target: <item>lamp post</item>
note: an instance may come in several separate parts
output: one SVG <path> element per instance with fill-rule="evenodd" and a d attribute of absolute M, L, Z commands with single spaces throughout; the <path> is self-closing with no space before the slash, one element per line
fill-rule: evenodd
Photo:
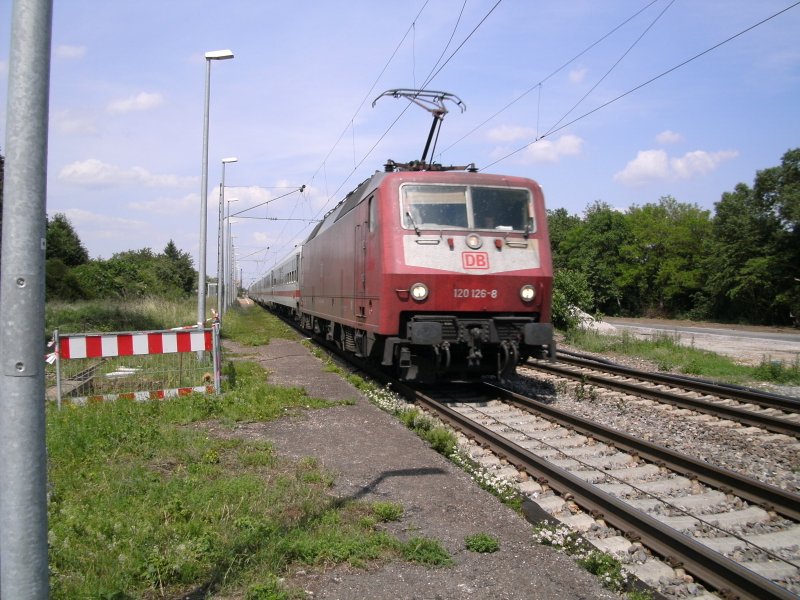
<path fill-rule="evenodd" d="M 237 236 L 231 234 L 230 229 L 230 221 L 228 227 L 228 272 L 230 280 L 229 285 L 229 290 L 235 290 L 235 284 L 233 275 L 234 269 L 234 246 L 233 241 Z M 232 304 L 232 296 L 229 296 L 230 300 L 228 305 Z"/>
<path fill-rule="evenodd" d="M 198 327 L 203 328 L 205 322 L 206 302 L 206 248 L 207 226 L 207 195 L 208 173 L 208 147 L 209 125 L 210 82 L 211 60 L 220 60 L 231 59 L 235 56 L 231 50 L 218 50 L 205 53 L 206 65 L 205 94 L 203 140 L 201 180 L 201 208 L 200 231 L 200 241 L 198 267 Z"/>
<path fill-rule="evenodd" d="M 224 247 L 225 248 L 222 254 L 223 262 L 222 276 L 225 281 L 225 290 L 224 303 L 222 306 L 222 314 L 227 311 L 227 307 L 231 304 L 231 290 L 229 277 L 226 275 L 231 271 L 229 266 L 230 260 L 229 247 L 231 236 L 230 203 L 238 201 L 238 198 L 232 198 L 227 201 L 227 212 L 224 220 L 225 224 L 224 239 L 223 241 L 228 240 Z"/>
<path fill-rule="evenodd" d="M 223 313 L 224 307 L 223 299 L 225 290 L 224 273 L 225 267 L 224 256 L 225 252 L 224 239 L 225 234 L 224 221 L 224 209 L 225 177 L 225 168 L 227 163 L 233 163 L 238 161 L 237 157 L 222 158 L 222 180 L 220 188 L 218 223 L 218 241 L 217 264 L 217 313 L 220 318 Z"/>

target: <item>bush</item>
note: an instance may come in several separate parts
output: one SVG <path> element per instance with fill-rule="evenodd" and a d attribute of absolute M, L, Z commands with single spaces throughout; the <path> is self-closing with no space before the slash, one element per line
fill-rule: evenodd
<path fill-rule="evenodd" d="M 554 274 L 554 284 L 552 306 L 552 321 L 555 327 L 567 330 L 573 329 L 577 326 L 578 320 L 573 311 L 574 306 L 590 314 L 594 309 L 594 298 L 586 275 L 580 272 L 568 269 L 559 269 Z"/>

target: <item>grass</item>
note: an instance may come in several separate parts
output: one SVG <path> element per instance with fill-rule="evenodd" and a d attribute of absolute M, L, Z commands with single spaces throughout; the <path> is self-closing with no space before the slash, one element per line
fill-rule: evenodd
<path fill-rule="evenodd" d="M 551 547 L 574 558 L 578 564 L 597 577 L 604 587 L 618 593 L 627 592 L 627 597 L 631 600 L 642 600 L 652 598 L 649 593 L 635 590 L 633 578 L 629 577 L 623 572 L 621 562 L 609 554 L 598 551 L 578 533 L 563 524 L 553 524 L 542 522 L 534 527 L 533 538 L 535 542 Z"/>
<path fill-rule="evenodd" d="M 655 363 L 661 371 L 673 371 L 732 383 L 743 384 L 755 381 L 782 384 L 800 384 L 800 355 L 790 365 L 780 361 L 771 361 L 765 357 L 759 366 L 739 365 L 729 358 L 715 353 L 680 344 L 680 336 L 666 333 L 658 334 L 651 340 L 638 339 L 626 331 L 618 336 L 603 335 L 593 332 L 570 330 L 565 335 L 565 343 L 585 351 L 606 354 L 614 353 L 644 358 Z"/>
<path fill-rule="evenodd" d="M 452 564 L 452 559 L 437 540 L 413 538 L 403 543 L 380 529 L 377 523 L 400 519 L 404 507 L 390 503 L 362 503 L 332 498 L 329 491 L 334 478 L 311 457 L 294 461 L 279 457 L 269 442 L 235 436 L 236 423 L 273 420 L 295 410 L 333 406 L 330 402 L 309 397 L 300 389 L 269 386 L 264 370 L 254 363 L 239 361 L 226 364 L 229 377 L 225 393 L 219 396 L 193 395 L 160 402 L 121 401 L 47 410 L 49 496 L 48 500 L 51 598 L 152 598 L 221 595 L 251 599 L 292 599 L 304 597 L 302 590 L 293 589 L 283 580 L 294 567 L 327 568 L 344 562 L 358 568 L 377 560 L 407 560 L 434 567 Z M 279 324 L 261 322 L 261 310 L 228 312 L 224 327 L 231 338 L 268 339 L 285 334 Z M 248 327 L 236 320 L 259 323 Z M 157 329 L 165 324 L 152 320 Z M 209 433 L 210 422 L 217 434 Z"/>
<path fill-rule="evenodd" d="M 483 553 L 492 553 L 499 550 L 499 541 L 495 538 L 485 533 L 479 533 L 465 538 L 465 547 L 472 552 Z"/>
<path fill-rule="evenodd" d="M 160 299 L 144 299 L 133 301 L 119 301 L 109 300 L 85 301 L 74 303 L 51 302 L 46 305 L 45 314 L 45 328 L 49 335 L 57 327 L 61 333 L 78 333 L 155 330 L 195 324 L 197 320 L 197 311 L 196 304 L 189 300 L 175 301 Z"/>
<path fill-rule="evenodd" d="M 251 305 L 246 307 L 234 306 L 227 311 L 223 318 L 221 334 L 224 339 L 231 339 L 248 346 L 254 346 L 266 344 L 273 338 L 292 339 L 297 339 L 298 335 L 295 331 L 260 307 Z"/>

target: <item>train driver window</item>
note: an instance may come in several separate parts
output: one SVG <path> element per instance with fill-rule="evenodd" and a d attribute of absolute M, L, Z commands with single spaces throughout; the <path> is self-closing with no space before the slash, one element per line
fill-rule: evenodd
<path fill-rule="evenodd" d="M 522 189 L 472 187 L 470 191 L 475 227 L 481 229 L 489 229 L 501 231 L 506 230 L 526 231 L 530 232 L 534 230 L 534 225 L 530 210 L 530 195 L 528 190 Z"/>
<path fill-rule="evenodd" d="M 462 186 L 420 185 L 407 185 L 402 187 L 402 202 L 403 226 L 408 229 L 431 228 L 467 228 L 468 222 L 466 196 L 466 188 Z"/>

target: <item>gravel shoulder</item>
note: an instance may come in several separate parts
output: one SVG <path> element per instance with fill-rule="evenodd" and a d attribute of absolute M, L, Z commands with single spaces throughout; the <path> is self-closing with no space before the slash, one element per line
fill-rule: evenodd
<path fill-rule="evenodd" d="M 288 583 L 303 588 L 311 599 L 482 599 L 610 599 L 620 597 L 602 588 L 596 578 L 576 565 L 570 558 L 531 542 L 531 524 L 481 489 L 466 475 L 385 412 L 375 406 L 338 375 L 324 371 L 323 364 L 296 341 L 274 339 L 269 345 L 251 348 L 225 342 L 226 350 L 259 363 L 269 371 L 269 379 L 272 384 L 304 387 L 309 395 L 334 400 L 355 400 L 355 404 L 306 412 L 273 422 L 239 424 L 235 429 L 215 430 L 211 434 L 270 440 L 280 454 L 293 458 L 313 457 L 336 477 L 331 493 L 337 499 L 396 502 L 406 509 L 401 520 L 386 528 L 401 539 L 424 537 L 438 539 L 456 561 L 453 567 L 433 568 L 402 562 L 376 563 L 363 570 L 341 565 L 329 570 L 299 570 L 289 575 Z M 500 540 L 500 550 L 491 554 L 476 554 L 465 549 L 465 537 L 479 533 L 487 533 Z"/>

